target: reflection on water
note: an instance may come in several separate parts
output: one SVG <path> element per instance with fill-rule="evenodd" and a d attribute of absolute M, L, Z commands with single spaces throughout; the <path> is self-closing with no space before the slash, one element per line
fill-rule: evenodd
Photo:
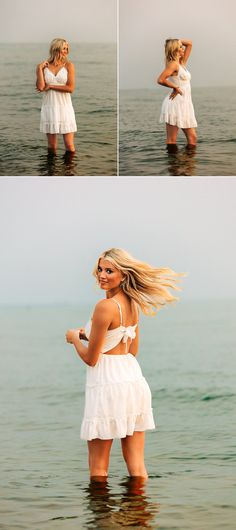
<path fill-rule="evenodd" d="M 52 151 L 48 150 L 48 152 L 41 156 L 39 160 L 39 169 L 40 175 L 49 176 L 74 176 L 78 173 L 77 170 L 78 156 L 77 158 L 76 152 L 71 152 L 67 151 L 62 155 L 58 155 Z"/>
<path fill-rule="evenodd" d="M 180 149 L 176 144 L 167 144 L 168 164 L 168 171 L 170 176 L 192 176 L 196 175 L 196 157 L 195 159 L 196 151 L 196 146 L 186 146 Z"/>
<path fill-rule="evenodd" d="M 87 495 L 88 509 L 93 517 L 88 520 L 88 528 L 91 528 L 92 523 L 96 529 L 130 527 L 155 529 L 152 523 L 157 513 L 159 513 L 159 504 L 151 502 L 145 492 L 145 481 L 139 477 L 131 477 L 124 479 L 120 484 L 122 492 L 118 494 L 113 492 L 110 485 L 105 477 L 98 477 L 92 480 L 84 491 Z"/>

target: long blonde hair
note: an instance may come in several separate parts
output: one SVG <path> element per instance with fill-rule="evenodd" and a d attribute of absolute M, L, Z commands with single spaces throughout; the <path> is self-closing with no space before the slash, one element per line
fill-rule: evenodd
<path fill-rule="evenodd" d="M 171 303 L 179 299 L 172 295 L 168 288 L 177 291 L 181 289 L 177 286 L 178 278 L 184 274 L 179 274 L 169 268 L 155 268 L 150 265 L 135 258 L 125 250 L 118 248 L 111 248 L 101 254 L 97 261 L 93 274 L 97 279 L 98 275 L 98 267 L 101 258 L 109 260 L 121 273 L 124 278 L 121 284 L 122 289 L 127 296 L 138 304 L 144 314 L 149 315 L 153 315 L 167 303 Z"/>
<path fill-rule="evenodd" d="M 178 53 L 180 46 L 180 40 L 178 39 L 167 39 L 165 42 L 165 50 L 166 66 L 169 62 L 178 60 Z"/>
<path fill-rule="evenodd" d="M 68 42 L 64 39 L 58 38 L 56 38 L 51 41 L 49 52 L 50 56 L 48 60 L 49 63 L 53 63 L 55 59 L 57 62 L 60 58 L 60 55 L 64 45 L 64 44 Z M 69 45 L 68 47 L 68 54 L 69 52 Z"/>

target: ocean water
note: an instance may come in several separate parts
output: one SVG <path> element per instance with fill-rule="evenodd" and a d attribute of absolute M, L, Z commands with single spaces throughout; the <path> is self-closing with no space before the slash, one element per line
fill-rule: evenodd
<path fill-rule="evenodd" d="M 151 388 L 157 429 L 146 434 L 146 463 L 150 478 L 144 486 L 128 479 L 118 439 L 112 447 L 109 478 L 106 484 L 90 484 L 88 477 L 87 452 L 86 443 L 78 439 L 84 400 L 85 366 L 70 346 L 63 341 L 66 328 L 84 324 L 92 308 L 70 307 L 0 308 L 0 337 L 1 347 L 0 362 L 1 418 L 0 529 L 11 530 L 59 529 L 63 530 L 134 527 L 164 530 L 234 530 L 236 513 L 235 495 L 236 441 L 235 407 L 236 345 L 235 327 L 236 301 L 216 301 L 180 302 L 174 307 L 161 311 L 156 318 L 142 318 L 139 362 Z"/>
<path fill-rule="evenodd" d="M 48 157 L 46 135 L 39 132 L 40 113 L 42 94 L 35 92 L 35 69 L 37 64 L 48 57 L 48 44 L 0 44 L 1 80 L 0 78 L 1 92 L 0 137 L 0 175 L 62 176 L 117 175 L 117 99 L 116 76 L 116 44 L 71 44 L 71 52 L 68 58 L 75 64 L 76 82 L 76 87 L 72 96 L 72 100 L 75 111 L 78 130 L 75 137 L 76 153 L 75 157 L 65 157 L 63 138 L 59 134 L 59 145 L 57 157 Z"/>
<path fill-rule="evenodd" d="M 198 144 L 195 151 L 186 150 L 186 141 L 183 131 L 179 131 L 177 153 L 167 153 L 166 144 L 165 124 L 160 124 L 159 119 L 162 101 L 169 91 L 159 86 L 155 89 L 145 90 L 120 90 L 120 175 L 141 176 L 236 176 L 236 133 L 235 129 L 236 117 L 236 94 L 235 87 L 220 87 L 192 88 L 192 97 L 198 124 L 197 132 L 198 136 Z"/>

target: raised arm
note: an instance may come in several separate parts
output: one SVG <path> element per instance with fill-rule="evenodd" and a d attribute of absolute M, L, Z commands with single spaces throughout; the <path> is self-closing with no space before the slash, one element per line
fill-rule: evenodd
<path fill-rule="evenodd" d="M 186 64 L 189 57 L 191 53 L 192 49 L 192 42 L 193 41 L 189 40 L 180 39 L 182 43 L 185 48 L 184 55 L 181 62 L 185 64 Z"/>
<path fill-rule="evenodd" d="M 51 89 L 62 92 L 67 92 L 71 93 L 74 91 L 75 85 L 75 80 L 74 67 L 73 63 L 68 63 L 67 68 L 68 72 L 68 76 L 67 83 L 64 85 L 46 85 L 44 90 L 46 91 Z"/>
<path fill-rule="evenodd" d="M 80 340 L 78 330 L 69 330 L 66 335 L 67 342 L 73 344 L 78 354 L 85 363 L 90 366 L 95 366 L 97 362 L 102 349 L 103 344 L 105 339 L 105 335 L 109 326 L 111 322 L 112 316 L 111 308 L 110 304 L 108 300 L 101 300 L 96 306 L 93 314 L 92 325 L 90 334 L 88 347 L 85 347 Z"/>

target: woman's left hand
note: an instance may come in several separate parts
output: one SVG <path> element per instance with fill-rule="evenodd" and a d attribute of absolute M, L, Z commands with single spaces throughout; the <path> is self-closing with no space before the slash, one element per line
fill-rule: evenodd
<path fill-rule="evenodd" d="M 66 341 L 69 343 L 74 344 L 75 340 L 77 341 L 81 339 L 79 339 L 79 334 L 80 330 L 78 329 L 71 329 L 67 331 L 66 336 Z"/>
<path fill-rule="evenodd" d="M 36 91 L 39 92 L 47 91 L 51 89 L 51 86 L 49 85 L 45 85 L 45 87 L 41 90 L 36 87 Z"/>
<path fill-rule="evenodd" d="M 183 93 L 182 91 L 179 87 L 175 87 L 177 88 L 173 89 L 172 93 L 170 94 L 169 99 L 173 100 L 177 95 L 181 95 L 182 97 Z"/>

